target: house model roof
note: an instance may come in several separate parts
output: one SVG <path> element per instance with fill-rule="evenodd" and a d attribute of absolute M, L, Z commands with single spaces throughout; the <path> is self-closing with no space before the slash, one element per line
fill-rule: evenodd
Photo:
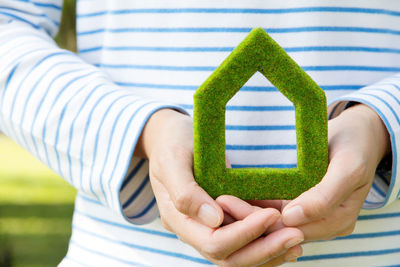
<path fill-rule="evenodd" d="M 225 194 L 233 195 L 243 199 L 293 199 L 319 182 L 326 172 L 328 164 L 327 115 L 326 97 L 322 89 L 310 78 L 262 28 L 255 28 L 249 34 L 197 90 L 194 97 L 194 172 L 197 183 L 202 187 L 213 197 Z M 225 167 L 225 112 L 226 104 L 257 71 L 261 73 L 285 96 L 292 102 L 295 108 L 297 149 L 297 168 L 284 169 L 274 168 L 249 168 L 231 169 Z"/>

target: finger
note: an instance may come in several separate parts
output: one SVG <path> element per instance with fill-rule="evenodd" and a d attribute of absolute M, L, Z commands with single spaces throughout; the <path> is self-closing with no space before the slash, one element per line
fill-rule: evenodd
<path fill-rule="evenodd" d="M 222 225 L 227 225 L 232 223 L 236 221 L 238 221 L 234 218 L 228 213 L 224 211 L 224 219 Z"/>
<path fill-rule="evenodd" d="M 225 260 L 229 265 L 238 266 L 255 266 L 266 263 L 276 257 L 283 254 L 290 248 L 295 246 L 299 244 L 304 240 L 303 235 L 301 231 L 295 228 L 285 228 L 272 233 L 262 238 L 256 240 L 245 247 L 237 251 Z"/>
<path fill-rule="evenodd" d="M 279 212 L 275 210 L 271 209 L 261 209 L 249 215 L 249 216 L 244 219 L 225 226 L 215 231 L 212 238 L 219 241 L 223 244 L 225 252 L 222 256 L 224 258 L 241 248 L 245 246 L 249 243 L 258 238 L 273 224 L 277 221 L 280 216 Z"/>
<path fill-rule="evenodd" d="M 151 169 L 155 169 L 151 173 L 155 178 L 163 184 L 168 192 L 173 203 L 176 209 L 182 213 L 210 227 L 217 227 L 223 222 L 223 211 L 218 205 L 194 180 L 192 168 L 192 156 L 191 152 L 186 150 L 180 151 L 175 150 L 175 151 L 163 157 L 164 160 Z"/>
<path fill-rule="evenodd" d="M 263 208 L 266 208 L 270 205 L 264 205 L 270 200 L 248 201 L 244 201 L 236 197 L 229 195 L 224 195 L 217 198 L 216 201 L 221 207 L 225 213 L 224 224 L 229 224 L 236 220 L 242 220 L 254 212 L 261 209 L 259 206 L 254 206 L 248 203 L 255 203 L 255 204 L 259 203 L 263 204 Z M 274 224 L 269 227 L 265 233 L 269 233 L 285 227 L 280 217 Z M 273 202 L 271 203 L 278 203 L 277 201 Z"/>
<path fill-rule="evenodd" d="M 226 155 L 225 159 L 226 163 L 226 168 L 232 168 L 232 166 L 228 157 Z"/>
<path fill-rule="evenodd" d="M 262 235 L 268 227 L 278 219 L 280 215 L 276 210 L 270 209 L 263 209 L 251 214 L 242 221 L 237 221 L 228 225 L 220 227 L 216 229 L 211 229 L 190 219 L 184 220 L 179 220 L 175 226 L 177 232 L 186 243 L 191 244 L 204 256 L 214 262 L 217 260 L 223 260 L 234 252 L 245 246 Z"/>
<path fill-rule="evenodd" d="M 363 175 L 362 171 L 342 158 L 333 158 L 330 163 L 327 172 L 321 182 L 314 187 L 300 195 L 299 197 L 289 203 L 283 210 L 282 215 L 282 219 L 285 225 L 290 226 L 296 226 L 320 219 L 331 213 L 336 208 L 360 185 L 359 181 L 361 176 Z"/>
<path fill-rule="evenodd" d="M 227 213 L 233 218 L 237 220 L 242 220 L 252 213 L 256 211 L 262 209 L 259 207 L 250 205 L 249 203 L 234 196 L 228 195 L 221 195 L 223 196 L 219 196 L 216 200 L 217 204 Z"/>
<path fill-rule="evenodd" d="M 279 266 L 285 263 L 289 262 L 293 263 L 297 261 L 298 258 L 302 255 L 303 251 L 301 246 L 299 245 L 297 245 L 287 250 L 284 254 L 274 258 L 261 265 L 257 266 L 260 267 L 266 267 Z"/>
<path fill-rule="evenodd" d="M 279 218 L 279 212 L 273 209 L 261 209 L 251 214 L 242 221 L 237 221 L 229 225 L 214 229 L 208 227 L 182 214 L 175 209 L 172 202 L 169 198 L 169 195 L 164 186 L 158 181 L 155 178 L 152 183 L 155 194 L 159 203 L 160 214 L 166 222 L 170 222 L 170 226 L 183 242 L 186 242 L 195 248 L 204 256 L 215 263 L 221 262 L 223 260 L 234 252 L 244 247 L 251 242 L 256 239 L 272 224 Z"/>
<path fill-rule="evenodd" d="M 306 224 L 302 225 L 298 227 L 304 234 L 305 240 L 309 241 L 324 240 L 329 240 L 341 236 L 345 236 L 350 234 L 353 232 L 360 210 L 365 199 L 369 191 L 368 186 L 357 190 L 336 209 L 328 216 L 319 220 Z"/>
<path fill-rule="evenodd" d="M 258 206 L 262 208 L 274 208 L 280 211 L 282 211 L 282 210 L 287 203 L 291 201 L 287 200 L 249 200 L 248 203 L 254 206 Z"/>

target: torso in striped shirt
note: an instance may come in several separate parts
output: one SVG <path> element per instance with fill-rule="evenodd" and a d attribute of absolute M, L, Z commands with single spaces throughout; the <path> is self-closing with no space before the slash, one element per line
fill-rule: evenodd
<path fill-rule="evenodd" d="M 288 53 L 325 91 L 329 103 L 344 94 L 371 84 L 400 71 L 400 1 L 267 1 L 263 0 L 183 1 L 86 1 L 78 1 L 78 44 L 80 56 L 105 71 L 118 85 L 139 95 L 179 104 L 191 114 L 193 109 L 193 94 L 196 89 L 248 33 L 253 27 L 263 27 Z M 64 263 L 77 262 L 92 266 L 140 265 L 159 266 L 200 266 L 210 264 L 197 253 L 162 228 L 158 219 L 150 225 L 135 226 L 118 219 L 113 214 L 85 196 L 77 198 L 73 235 L 68 255 Z M 293 105 L 258 72 L 246 84 L 229 102 L 226 109 L 226 131 L 227 153 L 234 167 L 296 167 L 296 137 Z M 304 246 L 304 257 L 299 260 L 298 266 L 359 266 L 393 265 L 400 262 L 400 205 L 398 201 L 386 209 L 363 211 L 353 235 L 328 242 L 318 242 Z M 380 200 L 379 189 L 384 188 L 385 184 L 375 184 L 369 200 Z M 131 191 L 123 189 L 121 198 L 123 202 L 129 199 Z M 145 175 L 145 169 L 136 174 Z M 147 168 L 147 162 L 140 167 Z"/>

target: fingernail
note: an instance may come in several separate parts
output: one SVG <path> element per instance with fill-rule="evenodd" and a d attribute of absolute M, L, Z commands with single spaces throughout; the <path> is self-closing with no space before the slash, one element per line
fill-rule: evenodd
<path fill-rule="evenodd" d="M 292 226 L 298 225 L 302 223 L 304 219 L 304 214 L 303 210 L 301 206 L 295 206 L 291 208 L 288 208 L 290 209 L 284 211 L 283 216 L 283 221 L 285 225 Z"/>
<path fill-rule="evenodd" d="M 271 226 L 276 224 L 278 220 L 280 220 L 281 215 L 279 214 L 281 213 L 277 213 L 275 214 L 272 216 L 271 216 L 269 220 L 265 222 L 265 227 L 267 228 L 271 227 Z"/>
<path fill-rule="evenodd" d="M 297 255 L 289 255 L 285 257 L 285 261 L 287 262 L 291 262 L 293 263 L 297 262 L 297 260 L 299 256 Z"/>
<path fill-rule="evenodd" d="M 288 249 L 295 246 L 295 245 L 299 244 L 305 240 L 301 238 L 294 238 L 292 239 L 291 239 L 285 243 L 285 248 Z"/>
<path fill-rule="evenodd" d="M 208 204 L 206 203 L 201 206 L 198 213 L 198 217 L 205 223 L 210 226 L 215 227 L 217 227 L 220 221 L 220 218 L 216 210 Z"/>

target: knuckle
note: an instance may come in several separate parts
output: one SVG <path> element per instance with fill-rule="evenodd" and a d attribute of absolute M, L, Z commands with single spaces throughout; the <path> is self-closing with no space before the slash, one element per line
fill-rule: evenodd
<path fill-rule="evenodd" d="M 180 190 L 176 193 L 175 198 L 175 206 L 178 211 L 182 213 L 187 215 L 191 215 L 192 214 L 188 214 L 191 212 L 193 195 L 192 192 L 191 192 L 187 190 L 183 191 L 184 190 Z"/>
<path fill-rule="evenodd" d="M 321 192 L 323 191 L 319 190 L 316 190 L 317 197 L 313 200 L 313 205 L 309 205 L 309 208 L 304 210 L 304 214 L 307 218 L 312 219 L 321 217 L 329 212 L 329 209 L 332 205 L 332 199 L 330 199 L 328 195 Z"/>
<path fill-rule="evenodd" d="M 341 232 L 338 236 L 341 237 L 347 236 L 352 234 L 354 232 L 356 225 L 356 223 L 354 222 L 352 223 Z"/>
<path fill-rule="evenodd" d="M 359 157 L 356 159 L 354 159 L 350 161 L 352 164 L 348 164 L 347 166 L 351 166 L 351 168 L 349 171 L 348 175 L 349 180 L 354 182 L 357 184 L 358 184 L 363 181 L 365 176 L 367 175 L 368 169 L 368 165 L 365 159 Z"/>
<path fill-rule="evenodd" d="M 169 225 L 164 218 L 161 217 L 160 220 L 161 218 L 161 223 L 164 229 L 165 229 L 170 232 L 172 232 L 172 229 Z"/>
<path fill-rule="evenodd" d="M 203 254 L 212 259 L 215 260 L 221 261 L 225 259 L 227 255 L 226 254 L 224 250 L 224 245 L 216 242 L 209 242 L 203 246 L 202 249 L 201 248 Z M 231 266 L 228 262 L 227 262 L 223 262 L 218 265 Z"/>

